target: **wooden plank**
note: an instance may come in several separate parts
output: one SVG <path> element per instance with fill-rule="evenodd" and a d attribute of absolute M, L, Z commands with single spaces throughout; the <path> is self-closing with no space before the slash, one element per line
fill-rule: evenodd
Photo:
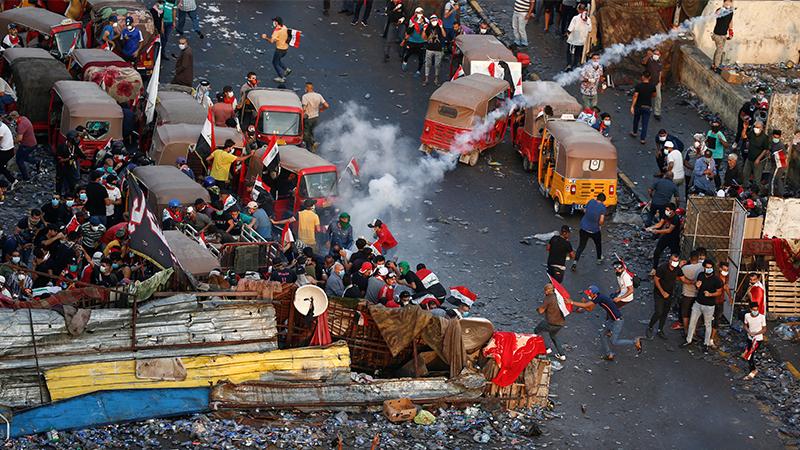
<path fill-rule="evenodd" d="M 136 377 L 136 360 L 128 360 L 74 365 L 47 370 L 44 375 L 53 401 L 97 391 L 125 389 L 180 388 L 208 386 L 226 380 L 236 383 L 261 379 L 272 372 L 278 373 L 283 379 L 316 381 L 332 377 L 341 379 L 343 374 L 349 377 L 350 365 L 349 351 L 347 346 L 342 343 L 326 347 L 313 347 L 231 355 L 200 356 L 180 358 L 187 372 L 186 379 L 181 381 L 167 380 L 141 379 Z"/>

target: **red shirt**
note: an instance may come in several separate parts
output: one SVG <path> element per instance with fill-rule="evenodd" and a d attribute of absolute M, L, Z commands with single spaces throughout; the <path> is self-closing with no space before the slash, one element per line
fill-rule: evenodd
<path fill-rule="evenodd" d="M 386 224 L 382 224 L 376 231 L 378 239 L 373 245 L 382 253 L 393 248 L 397 246 L 397 242 L 388 228 Z"/>
<path fill-rule="evenodd" d="M 37 145 L 37 141 L 34 133 L 34 129 L 32 123 L 28 118 L 24 116 L 20 116 L 17 120 L 17 134 L 22 136 L 20 143 L 21 144 L 27 147 L 33 147 Z"/>

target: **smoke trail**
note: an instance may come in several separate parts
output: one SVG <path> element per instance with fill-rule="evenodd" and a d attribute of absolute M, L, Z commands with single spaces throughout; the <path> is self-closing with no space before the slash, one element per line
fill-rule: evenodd
<path fill-rule="evenodd" d="M 389 224 L 393 232 L 418 233 L 425 226 L 413 219 L 419 215 L 410 214 L 414 208 L 421 205 L 424 198 L 434 185 L 442 180 L 445 174 L 456 166 L 457 156 L 445 154 L 438 157 L 427 157 L 418 151 L 419 142 L 402 136 L 399 126 L 390 124 L 377 124 L 368 118 L 366 109 L 350 101 L 336 118 L 319 125 L 320 133 L 325 136 L 320 150 L 325 157 L 335 161 L 346 162 L 355 157 L 360 166 L 360 179 L 368 181 L 366 189 L 356 189 L 346 174 L 340 184 L 337 204 L 341 210 L 350 213 L 356 236 L 360 235 L 371 236 L 371 232 L 365 225 L 377 217 Z M 410 248 L 403 245 L 404 253 Z M 419 236 L 415 236 L 415 240 L 420 241 Z"/>
<path fill-rule="evenodd" d="M 677 27 L 665 33 L 661 33 L 653 35 L 645 39 L 638 39 L 627 44 L 617 43 L 605 49 L 600 55 L 600 63 L 605 66 L 619 62 L 625 57 L 632 53 L 653 48 L 667 41 L 678 39 L 680 34 L 688 31 L 696 25 L 706 21 L 731 14 L 733 12 L 724 9 L 718 14 L 713 14 L 705 16 L 700 16 L 685 20 Z M 563 86 L 571 84 L 580 80 L 583 67 L 578 67 L 570 71 L 561 73 L 554 78 L 554 81 Z"/>

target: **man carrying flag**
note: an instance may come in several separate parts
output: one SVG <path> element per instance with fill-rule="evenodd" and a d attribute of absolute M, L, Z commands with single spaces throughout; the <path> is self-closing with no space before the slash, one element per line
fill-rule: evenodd
<path fill-rule="evenodd" d="M 544 315 L 544 319 L 535 327 L 534 333 L 539 334 L 547 330 L 554 348 L 555 352 L 554 356 L 561 361 L 567 360 L 556 338 L 556 336 L 565 324 L 565 317 L 571 313 L 571 305 L 566 304 L 565 298 L 569 298 L 569 294 L 558 282 L 549 275 L 551 282 L 544 286 L 544 300 L 542 305 L 536 309 L 539 314 Z"/>
<path fill-rule="evenodd" d="M 351 159 L 346 167 L 346 171 L 350 173 L 352 177 L 357 179 L 359 177 L 360 169 L 359 165 L 355 158 L 356 157 L 351 158 Z"/>

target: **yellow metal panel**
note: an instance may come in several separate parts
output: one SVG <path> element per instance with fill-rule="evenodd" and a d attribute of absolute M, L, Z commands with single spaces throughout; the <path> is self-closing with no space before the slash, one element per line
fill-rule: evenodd
<path fill-rule="evenodd" d="M 136 360 L 131 360 L 71 365 L 48 370 L 44 373 L 52 401 L 59 400 L 101 390 L 163 388 L 178 388 L 210 386 L 220 381 L 227 380 L 234 383 L 256 380 L 264 373 L 276 371 L 299 372 L 304 370 L 349 368 L 351 362 L 347 345 L 336 345 L 325 348 L 316 347 L 230 355 L 188 357 L 180 358 L 187 371 L 187 379 L 180 381 L 165 381 L 150 379 L 140 379 L 136 377 Z"/>

